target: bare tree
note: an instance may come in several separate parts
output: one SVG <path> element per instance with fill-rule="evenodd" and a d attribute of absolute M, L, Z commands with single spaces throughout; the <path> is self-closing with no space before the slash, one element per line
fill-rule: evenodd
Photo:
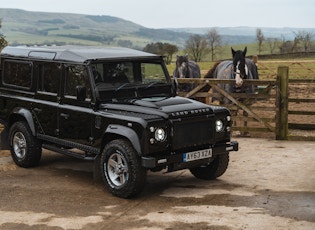
<path fill-rule="evenodd" d="M 278 48 L 280 44 L 280 43 L 279 39 L 275 38 L 267 38 L 266 40 L 266 44 L 269 48 L 271 54 L 275 54 L 274 53 L 277 47 Z"/>
<path fill-rule="evenodd" d="M 185 44 L 185 50 L 189 55 L 192 59 L 192 60 L 196 62 L 200 62 L 205 54 L 206 52 L 207 47 L 207 43 L 205 38 L 199 35 L 191 35 Z"/>
<path fill-rule="evenodd" d="M 7 47 L 8 43 L 6 40 L 4 35 L 0 32 L 0 52 L 6 45 Z M 0 19 L 0 30 L 2 26 L 2 19 Z"/>
<path fill-rule="evenodd" d="M 291 52 L 293 44 L 293 42 L 291 41 L 286 40 L 285 36 L 282 33 L 281 38 L 281 40 L 279 42 L 279 50 L 281 54 L 287 53 Z"/>
<path fill-rule="evenodd" d="M 292 43 L 291 52 L 297 52 L 298 50 L 299 45 L 301 41 L 301 36 L 298 34 L 296 34 L 294 39 Z"/>
<path fill-rule="evenodd" d="M 301 31 L 297 31 L 299 32 L 294 32 L 295 36 L 295 40 L 297 41 L 297 46 L 300 42 L 301 43 L 305 52 L 309 51 L 311 47 L 313 36 L 314 38 L 314 34 L 313 32 Z"/>
<path fill-rule="evenodd" d="M 257 28 L 256 31 L 256 39 L 258 43 L 258 51 L 260 55 L 263 49 L 263 41 L 265 40 L 262 30 L 259 28 Z"/>
<path fill-rule="evenodd" d="M 211 60 L 214 61 L 214 60 L 217 55 L 217 54 L 220 50 L 222 45 L 222 41 L 221 36 L 218 32 L 216 28 L 212 28 L 211 30 L 207 32 L 206 36 L 208 41 L 210 53 L 211 53 Z"/>

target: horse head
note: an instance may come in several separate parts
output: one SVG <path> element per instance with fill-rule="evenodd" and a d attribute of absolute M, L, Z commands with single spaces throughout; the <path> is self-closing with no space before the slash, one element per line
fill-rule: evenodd
<path fill-rule="evenodd" d="M 189 66 L 188 55 L 184 55 L 186 56 L 177 56 L 176 63 L 176 69 L 178 72 L 178 77 L 181 78 L 189 78 Z"/>
<path fill-rule="evenodd" d="M 232 54 L 233 60 L 233 70 L 237 87 L 241 87 L 243 83 L 243 79 L 246 79 L 248 74 L 248 70 L 247 66 L 245 62 L 245 58 L 247 50 L 247 46 L 243 51 L 240 50 L 236 51 L 231 47 Z"/>

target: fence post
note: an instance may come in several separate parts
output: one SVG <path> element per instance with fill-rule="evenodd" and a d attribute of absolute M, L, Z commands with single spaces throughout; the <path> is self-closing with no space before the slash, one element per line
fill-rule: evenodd
<path fill-rule="evenodd" d="M 288 138 L 288 78 L 289 68 L 286 66 L 278 66 L 277 79 L 278 88 L 277 93 L 277 113 L 276 132 L 276 140 L 287 140 Z"/>

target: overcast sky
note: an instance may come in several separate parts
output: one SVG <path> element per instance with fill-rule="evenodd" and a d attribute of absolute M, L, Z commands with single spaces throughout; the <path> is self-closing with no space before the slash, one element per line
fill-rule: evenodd
<path fill-rule="evenodd" d="M 0 0 L 0 8 L 14 8 L 32 11 L 74 13 L 94 15 L 108 15 L 125 19 L 149 28 L 171 28 L 194 27 L 232 27 L 239 26 L 262 27 L 287 27 L 310 28 L 315 28 L 315 0 L 154 0 L 56 0 Z"/>

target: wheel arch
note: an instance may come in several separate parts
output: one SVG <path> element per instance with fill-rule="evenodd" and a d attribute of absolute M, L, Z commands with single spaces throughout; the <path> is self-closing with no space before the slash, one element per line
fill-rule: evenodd
<path fill-rule="evenodd" d="M 9 127 L 14 123 L 18 121 L 25 120 L 29 127 L 31 131 L 33 136 L 37 135 L 36 134 L 35 126 L 33 118 L 31 112 L 28 110 L 27 109 L 18 107 L 19 108 L 15 108 L 12 112 L 9 119 Z"/>
<path fill-rule="evenodd" d="M 114 139 L 120 138 L 124 138 L 130 141 L 131 144 L 138 154 L 141 154 L 141 148 L 140 141 L 137 134 L 136 133 L 133 129 L 120 125 L 109 125 L 105 131 L 103 140 L 103 144 L 102 149 L 104 148 L 105 144 Z"/>

